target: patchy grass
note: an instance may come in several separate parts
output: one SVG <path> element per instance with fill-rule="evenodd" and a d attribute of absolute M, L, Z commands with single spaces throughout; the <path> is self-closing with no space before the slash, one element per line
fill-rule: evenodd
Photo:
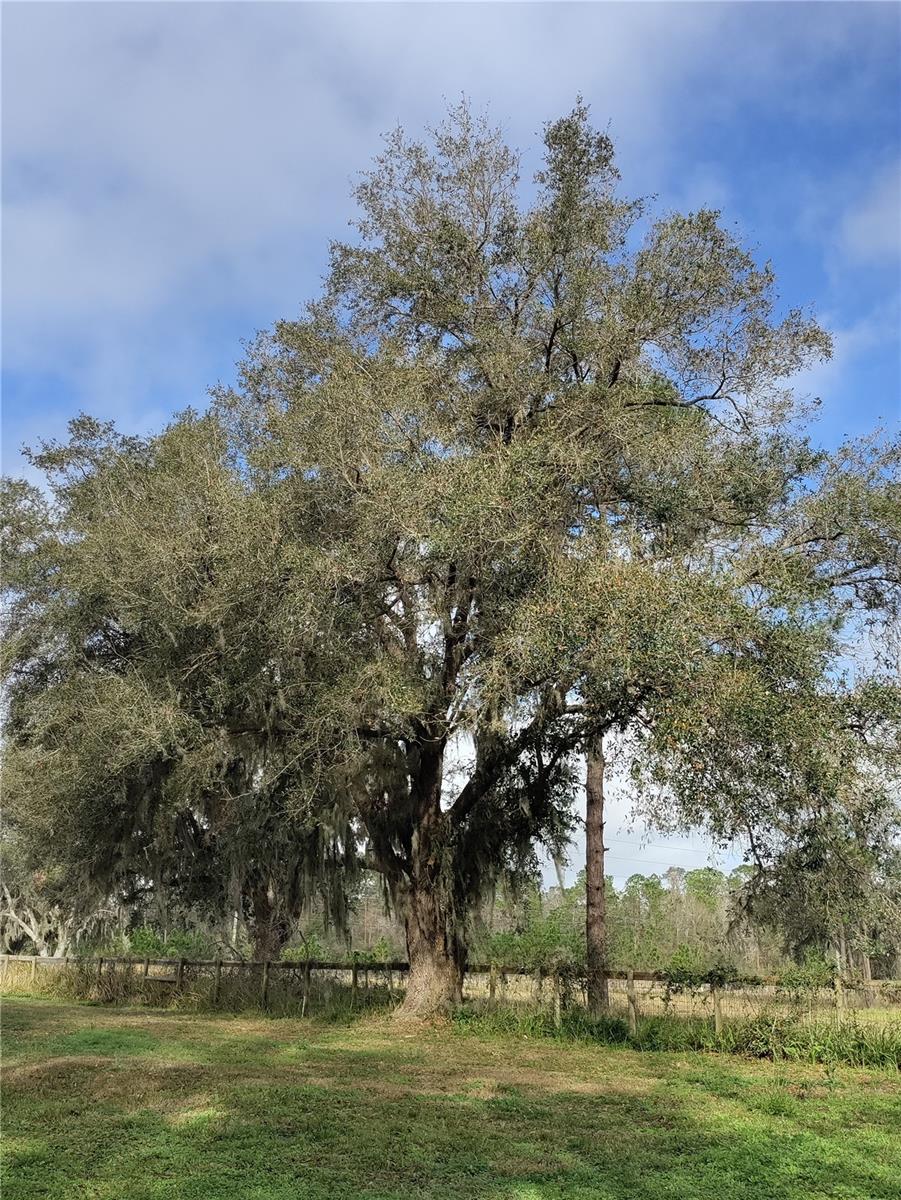
<path fill-rule="evenodd" d="M 901 1086 L 896 1073 L 785 1063 L 757 1063 L 709 1054 L 648 1052 L 446 1026 L 413 1034 L 378 1016 L 343 1024 L 94 1007 L 16 999 L 4 1002 L 4 1200 L 351 1200 L 620 1200 L 639 1196 L 646 1200 L 813 1200 L 901 1200 Z"/>

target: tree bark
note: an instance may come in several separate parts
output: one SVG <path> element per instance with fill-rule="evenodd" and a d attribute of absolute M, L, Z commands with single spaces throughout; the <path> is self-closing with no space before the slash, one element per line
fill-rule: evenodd
<path fill-rule="evenodd" d="M 277 961 L 290 935 L 290 929 L 288 923 L 279 913 L 275 902 L 266 886 L 260 886 L 253 889 L 251 896 L 252 917 L 251 936 L 253 948 L 253 957 L 255 961 Z"/>
<path fill-rule="evenodd" d="M 843 924 L 839 930 L 839 971 L 843 973 L 847 969 L 848 963 L 848 956 L 846 938 Z"/>
<path fill-rule="evenodd" d="M 412 889 L 407 893 L 404 916 L 409 969 L 406 996 L 398 1011 L 400 1019 L 424 1019 L 449 1013 L 461 1002 L 463 976 L 461 955 L 438 894 L 426 890 Z"/>
<path fill-rule="evenodd" d="M 565 877 L 563 861 L 559 855 L 553 853 L 552 860 L 556 875 L 559 892 L 562 898 L 565 891 Z"/>
<path fill-rule="evenodd" d="M 868 1007 L 871 1006 L 874 1000 L 874 990 L 872 984 L 872 965 L 870 955 L 865 951 L 861 953 L 861 973 L 864 985 L 864 991 L 865 1003 Z"/>
<path fill-rule="evenodd" d="M 587 746 L 586 807 L 586 929 L 587 951 L 587 1003 L 590 1017 L 599 1017 L 607 1010 L 609 1002 L 608 984 L 605 972 L 607 964 L 607 940 L 604 847 L 604 777 L 605 765 L 602 734 L 592 736 Z"/>
<path fill-rule="evenodd" d="M 405 999 L 396 1012 L 399 1020 L 426 1019 L 448 1013 L 462 1001 L 463 951 L 452 900 L 452 880 L 448 877 L 450 849 L 447 842 L 450 832 L 447 816 L 441 811 L 441 788 L 444 746 L 439 742 L 420 748 L 420 758 L 413 789 L 415 824 L 411 843 L 407 877 L 398 889 L 405 926 L 409 971 Z"/>

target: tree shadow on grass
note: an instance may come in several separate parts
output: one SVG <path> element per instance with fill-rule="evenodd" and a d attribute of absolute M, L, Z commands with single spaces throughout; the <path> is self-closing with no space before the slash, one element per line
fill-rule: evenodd
<path fill-rule="evenodd" d="M 69 1058 L 49 1072 L 6 1082 L 7 1165 L 5 1200 L 91 1198 L 99 1200 L 403 1200 L 416 1196 L 436 1200 L 707 1200 L 807 1200 L 819 1196 L 883 1200 L 901 1196 L 897 1176 L 862 1139 L 856 1146 L 788 1119 L 727 1103 L 714 1108 L 709 1098 L 675 1095 L 663 1084 L 640 1095 L 602 1083 L 596 1093 L 482 1082 L 475 1093 L 466 1091 L 467 1078 L 449 1073 L 443 1084 L 464 1090 L 437 1092 L 396 1081 L 405 1062 L 384 1051 L 380 1075 L 372 1052 L 336 1054 L 332 1081 L 287 1080 L 276 1067 L 253 1078 L 211 1066 L 161 1065 L 130 1058 L 124 1062 Z"/>

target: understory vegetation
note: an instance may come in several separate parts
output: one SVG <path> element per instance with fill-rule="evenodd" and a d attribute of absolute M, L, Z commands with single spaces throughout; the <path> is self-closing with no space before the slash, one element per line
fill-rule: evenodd
<path fill-rule="evenodd" d="M 706 1051 L 741 1055 L 750 1058 L 885 1068 L 901 1071 L 901 1019 L 897 1016 L 876 1021 L 862 1020 L 857 1015 L 838 1021 L 832 1020 L 804 1021 L 798 1014 L 765 1010 L 757 1017 L 724 1022 L 721 1032 L 716 1032 L 711 1018 L 695 1018 L 669 1015 L 640 1018 L 633 1033 L 624 1017 L 590 1018 L 581 1010 L 565 1014 L 558 1025 L 551 1013 L 525 1014 L 510 1009 L 494 1011 L 462 1009 L 454 1018 L 457 1023 L 478 1033 L 552 1038 L 627 1047 L 640 1051 Z"/>
<path fill-rule="evenodd" d="M 716 972 L 687 978 L 685 974 L 665 974 L 654 990 L 642 993 L 633 1022 L 624 992 L 620 993 L 605 1016 L 591 1016 L 577 992 L 577 981 L 566 975 L 526 983 L 526 988 L 489 999 L 485 987 L 470 990 L 465 1003 L 455 1011 L 451 1028 L 487 1034 L 630 1046 L 634 1050 L 710 1051 L 756 1058 L 901 1069 L 901 997 L 892 988 L 866 996 L 866 1008 L 836 1009 L 813 975 L 773 987 L 722 991 L 719 1021 L 710 1002 L 710 978 L 722 983 Z M 303 970 L 274 974 L 262 995 L 259 971 L 234 972 L 215 991 L 212 970 L 187 972 L 183 985 L 174 989 L 172 976 L 142 977 L 141 964 L 113 965 L 99 975 L 93 961 L 31 973 L 28 963 L 8 964 L 4 985 L 5 995 L 112 1006 L 142 1005 L 206 1018 L 216 1012 L 289 1018 L 310 1016 L 323 1023 L 345 1022 L 376 1013 L 391 1015 L 404 998 L 403 976 L 377 967 L 361 967 L 358 989 L 350 987 L 349 972 L 304 975 Z"/>
<path fill-rule="evenodd" d="M 671 867 L 662 874 L 632 874 L 621 887 L 606 879 L 607 964 L 610 969 L 664 972 L 676 984 L 766 977 L 794 989 L 831 988 L 839 971 L 846 987 L 863 988 L 873 979 L 901 981 L 901 925 L 847 927 L 850 936 L 840 957 L 811 935 L 811 929 L 794 927 L 791 911 L 766 920 L 743 908 L 744 889 L 753 872 L 743 865 L 728 874 L 709 866 L 693 869 Z M 584 975 L 586 964 L 586 889 L 583 871 L 572 885 L 543 888 L 527 880 L 513 893 L 498 890 L 476 912 L 470 936 L 468 962 L 527 970 L 562 971 Z M 254 946 L 243 923 L 232 918 L 228 926 L 199 911 L 175 907 L 164 925 L 152 911 L 138 905 L 109 912 L 108 920 L 68 949 L 69 957 L 119 957 L 137 959 L 254 959 Z M 343 931 L 335 928 L 315 901 L 299 918 L 275 958 L 281 962 L 315 960 L 367 964 L 405 959 L 404 928 L 382 894 L 376 877 L 365 874 L 350 892 Z M 41 953 L 48 949 L 16 934 L 12 923 L 0 921 L 0 949 L 7 953 Z"/>

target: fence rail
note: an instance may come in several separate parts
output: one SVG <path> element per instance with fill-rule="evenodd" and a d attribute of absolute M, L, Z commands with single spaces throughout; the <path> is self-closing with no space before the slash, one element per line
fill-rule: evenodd
<path fill-rule="evenodd" d="M 270 970 L 295 970 L 308 966 L 310 970 L 331 971 L 351 971 L 354 965 L 374 971 L 408 972 L 410 966 L 405 960 L 385 961 L 373 960 L 361 955 L 354 958 L 333 961 L 313 959 L 279 960 L 217 959 L 194 960 L 183 958 L 143 958 L 115 956 L 84 957 L 80 956 L 46 956 L 5 954 L 0 956 L 0 968 L 8 962 L 36 963 L 40 966 L 70 966 L 95 964 L 137 966 L 176 966 L 180 963 L 186 968 L 207 968 L 214 967 L 246 969 L 261 969 L 268 965 Z M 501 974 L 533 978 L 539 973 L 547 978 L 562 972 L 550 967 L 531 968 L 490 963 L 466 965 L 466 973 L 472 975 L 486 975 L 494 971 Z M 604 973 L 608 980 L 627 980 L 630 976 L 636 981 L 665 982 L 665 973 L 647 971 L 609 970 Z M 747 983 L 774 984 L 779 980 L 753 976 Z"/>
<path fill-rule="evenodd" d="M 78 990 L 74 993 L 116 1002 L 129 998 L 172 1003 L 177 997 L 203 999 L 217 1006 L 229 996 L 238 1004 L 289 1005 L 300 999 L 304 1014 L 315 995 L 325 1003 L 341 994 L 355 1007 L 379 1000 L 393 1001 L 402 994 L 404 974 L 410 970 L 407 961 L 373 961 L 359 955 L 349 960 L 261 960 L 53 956 L 0 955 L 0 988 L 38 986 L 38 972 L 61 969 Z M 705 983 L 679 987 L 662 971 L 606 970 L 611 1014 L 622 1017 L 634 1032 L 640 1017 L 657 1015 L 698 1016 L 711 1019 L 718 1033 L 725 1020 L 750 1017 L 772 1009 L 792 1008 L 814 1018 L 872 1009 L 901 1020 L 901 982 L 852 980 L 836 977 L 832 986 L 792 993 L 773 977 L 744 978 L 730 983 Z M 570 968 L 528 968 L 487 963 L 467 966 L 464 989 L 468 998 L 549 1009 L 558 1023 L 564 1009 L 585 1004 L 584 981 Z"/>

